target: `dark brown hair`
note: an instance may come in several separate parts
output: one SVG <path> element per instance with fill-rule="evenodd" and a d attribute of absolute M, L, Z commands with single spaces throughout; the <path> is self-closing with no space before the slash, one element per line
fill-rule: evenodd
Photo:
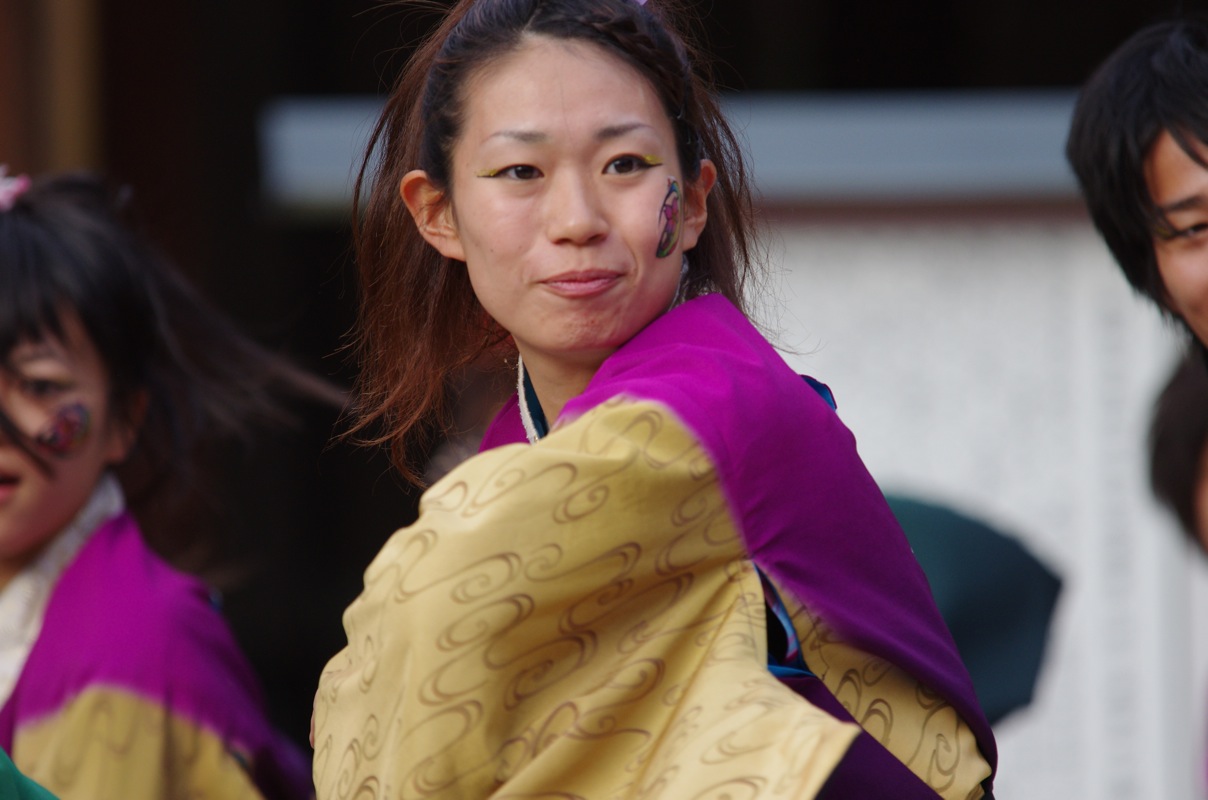
<path fill-rule="evenodd" d="M 685 296 L 720 293 L 745 310 L 744 289 L 754 270 L 756 253 L 751 198 L 740 148 L 719 107 L 709 78 L 683 30 L 673 0 L 650 0 L 644 6 L 633 0 L 460 0 L 416 52 L 395 85 L 372 136 L 357 181 L 354 220 L 355 247 L 361 281 L 361 310 L 352 343 L 361 368 L 352 433 L 368 444 L 389 444 L 396 467 L 412 481 L 420 482 L 411 455 L 423 455 L 451 422 L 454 388 L 462 371 L 486 358 L 497 364 L 513 352 L 506 332 L 488 316 L 473 293 L 464 265 L 445 258 L 424 241 L 398 193 L 401 179 L 411 169 L 423 169 L 448 200 L 451 152 L 460 134 L 467 81 L 484 66 L 521 46 L 526 35 L 592 42 L 634 66 L 656 89 L 674 129 L 681 166 L 689 181 L 698 177 L 702 157 L 716 164 L 718 180 L 708 198 L 708 224 L 688 257 Z"/>
<path fill-rule="evenodd" d="M 140 517 L 149 540 L 165 556 L 193 544 L 176 535 L 186 521 L 174 523 L 158 510 L 177 507 L 170 495 L 193 493 L 202 482 L 202 451 L 219 442 L 248 441 L 261 425 L 278 425 L 291 420 L 284 397 L 299 396 L 329 404 L 343 404 L 343 393 L 251 340 L 208 303 L 134 228 L 129 190 L 114 191 L 92 174 L 64 174 L 37 179 L 8 211 L 0 212 L 0 369 L 12 371 L 11 352 L 21 342 L 65 337 L 67 314 L 77 318 L 105 367 L 112 417 L 136 431 L 135 447 L 117 471 L 135 513 L 155 507 L 158 526 Z M 45 472 L 55 469 L 0 407 L 0 434 L 24 451 Z"/>

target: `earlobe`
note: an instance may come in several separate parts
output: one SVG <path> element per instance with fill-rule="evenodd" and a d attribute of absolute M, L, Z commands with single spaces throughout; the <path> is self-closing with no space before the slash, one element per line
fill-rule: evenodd
<path fill-rule="evenodd" d="M 700 172 L 696 180 L 688 184 L 684 198 L 682 248 L 685 252 L 695 246 L 707 222 L 707 199 L 717 179 L 716 166 L 708 159 L 701 159 Z"/>
<path fill-rule="evenodd" d="M 465 256 L 452 214 L 452 209 L 443 191 L 436 187 L 424 170 L 411 170 L 400 181 L 399 193 L 423 238 L 439 252 L 447 258 L 464 261 Z"/>

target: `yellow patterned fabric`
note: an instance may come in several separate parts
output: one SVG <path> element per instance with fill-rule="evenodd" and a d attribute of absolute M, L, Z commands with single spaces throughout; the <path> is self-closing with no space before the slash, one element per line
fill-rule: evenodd
<path fill-rule="evenodd" d="M 895 665 L 845 643 L 819 618 L 781 586 L 777 585 L 796 629 L 806 663 L 857 722 L 945 800 L 978 800 L 985 795 L 981 783 L 991 772 L 968 725 L 948 702 Z"/>
<path fill-rule="evenodd" d="M 21 728 L 14 741 L 12 757 L 28 778 L 35 781 L 61 800 L 199 800 L 210 797 L 225 800 L 251 800 L 261 796 L 243 766 L 244 759 L 228 750 L 218 737 L 187 720 L 172 715 L 163 706 L 121 689 L 94 686 L 77 696 L 54 715 Z"/>
<path fill-rule="evenodd" d="M 366 572 L 364 591 L 344 615 L 349 644 L 325 667 L 316 700 L 315 779 L 318 798 L 639 798 L 813 798 L 860 730 L 808 704 L 767 672 L 763 593 L 707 455 L 673 415 L 657 404 L 613 400 L 549 435 L 538 447 L 510 446 L 479 454 L 425 493 L 417 523 L 394 534 Z"/>

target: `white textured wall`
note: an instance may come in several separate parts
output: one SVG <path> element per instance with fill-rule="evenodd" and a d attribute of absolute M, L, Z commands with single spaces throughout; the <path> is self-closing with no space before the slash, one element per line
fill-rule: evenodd
<path fill-rule="evenodd" d="M 782 308 L 770 310 L 794 366 L 830 384 L 867 464 L 882 486 L 944 501 L 1015 533 L 1064 576 L 1065 586 L 1049 656 L 1035 705 L 999 725 L 1000 765 L 999 798 L 1047 799 L 1203 798 L 1204 722 L 1208 717 L 1208 603 L 1203 560 L 1184 546 L 1171 521 L 1152 503 L 1145 484 L 1144 435 L 1149 407 L 1175 356 L 1177 339 L 1129 289 L 1088 225 L 1074 222 L 950 222 L 778 226 L 772 262 L 783 265 Z"/>

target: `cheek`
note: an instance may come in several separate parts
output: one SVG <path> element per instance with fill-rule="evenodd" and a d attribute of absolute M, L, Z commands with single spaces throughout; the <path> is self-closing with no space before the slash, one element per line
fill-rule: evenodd
<path fill-rule="evenodd" d="M 1204 247 L 1180 252 L 1158 251 L 1157 260 L 1160 275 L 1174 310 L 1183 317 L 1200 317 L 1208 315 L 1208 247 Z"/>
<path fill-rule="evenodd" d="M 475 221 L 459 228 L 459 235 L 465 251 L 465 260 L 472 282 L 476 285 L 501 282 L 501 275 L 515 274 L 537 235 L 533 214 L 515 213 L 514 209 L 503 207 L 486 207 L 478 211 Z"/>
<path fill-rule="evenodd" d="M 655 254 L 657 258 L 665 258 L 673 254 L 679 241 L 683 221 L 682 208 L 682 195 L 678 181 L 674 178 L 670 178 L 660 206 L 658 218 L 660 223 L 658 243 Z"/>
<path fill-rule="evenodd" d="M 509 311 L 517 306 L 521 298 L 522 277 L 513 269 L 513 265 L 493 252 L 474 259 L 472 252 L 465 268 L 474 294 L 480 304 L 493 319 L 500 322 L 509 316 Z"/>
<path fill-rule="evenodd" d="M 72 403 L 57 410 L 51 418 L 34 436 L 35 441 L 41 451 L 55 458 L 68 458 L 82 450 L 88 443 L 92 429 L 92 416 L 88 408 L 79 403 Z"/>
<path fill-rule="evenodd" d="M 677 179 L 664 175 L 637 193 L 619 193 L 609 197 L 607 201 L 613 210 L 613 230 L 625 239 L 632 253 L 642 261 L 674 259 L 683 238 L 684 222 L 684 209 L 680 183 Z"/>

